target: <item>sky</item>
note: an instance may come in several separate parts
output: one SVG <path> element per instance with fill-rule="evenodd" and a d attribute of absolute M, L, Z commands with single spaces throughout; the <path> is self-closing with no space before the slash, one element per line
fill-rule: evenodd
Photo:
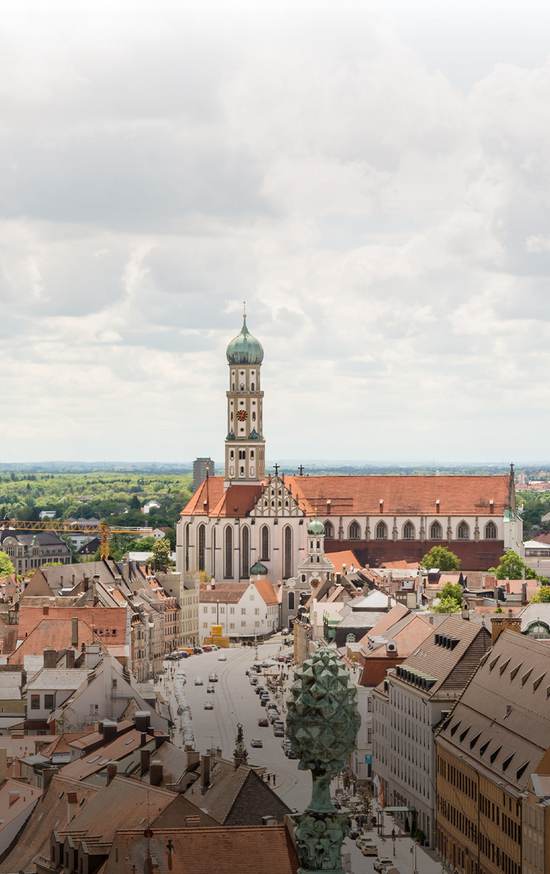
<path fill-rule="evenodd" d="M 0 460 L 6 462 L 61 460 L 183 462 L 205 454 L 223 460 L 228 379 L 225 346 L 240 330 L 245 300 L 249 329 L 263 344 L 264 431 L 268 464 L 285 458 L 441 463 L 549 460 L 550 392 L 550 12 L 547 3 L 530 0 L 280 0 L 275 4 L 229 0 L 136 0 L 6 1 L 0 37 Z"/>

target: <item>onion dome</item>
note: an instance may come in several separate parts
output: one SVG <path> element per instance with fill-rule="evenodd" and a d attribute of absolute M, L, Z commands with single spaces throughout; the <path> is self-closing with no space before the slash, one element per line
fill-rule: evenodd
<path fill-rule="evenodd" d="M 307 531 L 308 535 L 317 536 L 324 536 L 325 532 L 324 525 L 320 522 L 316 516 L 314 520 L 308 525 Z"/>
<path fill-rule="evenodd" d="M 230 365 L 261 365 L 264 354 L 263 348 L 259 341 L 254 338 L 248 331 L 246 323 L 246 314 L 243 319 L 243 326 L 240 333 L 229 344 L 226 351 L 227 360 Z"/>
<path fill-rule="evenodd" d="M 250 576 L 262 575 L 266 575 L 268 572 L 268 568 L 258 561 L 250 568 Z"/>

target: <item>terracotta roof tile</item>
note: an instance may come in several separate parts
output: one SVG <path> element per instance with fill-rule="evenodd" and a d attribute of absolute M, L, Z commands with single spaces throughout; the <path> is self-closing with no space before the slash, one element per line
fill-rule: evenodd
<path fill-rule="evenodd" d="M 211 588 L 209 584 L 205 583 L 200 583 L 200 593 L 199 597 L 200 603 L 216 603 L 217 600 L 221 603 L 237 603 L 241 598 L 248 588 L 249 583 L 245 583 L 216 582 L 215 588 Z"/>
<path fill-rule="evenodd" d="M 24 665 L 24 655 L 42 655 L 45 648 L 50 647 L 58 651 L 71 648 L 72 634 L 72 621 L 68 619 L 43 618 L 30 632 L 17 649 L 7 658 L 10 665 L 18 664 Z M 94 633 L 86 621 L 79 620 L 78 626 L 79 646 L 83 643 L 89 644 L 94 643 L 101 643 L 100 639 Z"/>
<path fill-rule="evenodd" d="M 505 508 L 509 507 L 510 477 L 500 476 L 364 476 L 285 477 L 285 483 L 307 515 L 313 515 L 317 506 L 319 516 L 326 516 L 327 500 L 330 500 L 330 515 L 380 515 L 380 501 L 383 500 L 383 514 L 412 515 L 429 514 L 436 509 L 436 501 L 440 501 L 439 512 L 443 515 L 477 515 L 490 512 L 489 500 L 494 500 L 493 512 L 496 516 L 502 515 Z"/>
<path fill-rule="evenodd" d="M 269 579 L 263 578 L 254 581 L 254 585 L 267 606 L 273 606 L 278 605 L 279 601 L 278 597 Z"/>

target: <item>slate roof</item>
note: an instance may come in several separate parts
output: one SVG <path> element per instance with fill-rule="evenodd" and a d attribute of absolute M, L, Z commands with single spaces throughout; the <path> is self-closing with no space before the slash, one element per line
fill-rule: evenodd
<path fill-rule="evenodd" d="M 423 694 L 428 698 L 441 697 L 458 698 L 490 646 L 491 636 L 489 632 L 484 626 L 464 619 L 458 614 L 450 614 L 401 666 L 422 672 L 437 681 Z M 458 642 L 452 649 L 436 642 L 436 635 L 447 637 Z M 393 679 L 403 683 L 396 674 Z"/>
<path fill-rule="evenodd" d="M 156 829 L 148 842 L 142 831 L 119 831 L 116 847 L 122 860 L 122 869 L 130 874 L 137 870 L 142 871 L 148 849 L 159 865 L 155 870 L 160 874 L 212 874 L 213 867 L 227 874 L 296 874 L 299 864 L 288 830 L 283 826 L 262 826 L 247 827 Z M 110 867 L 114 850 L 105 867 L 105 874 L 121 870 L 121 862 Z M 165 849 L 170 838 L 175 853 L 169 857 Z"/>
<path fill-rule="evenodd" d="M 522 792 L 550 745 L 550 710 L 548 706 L 548 697 L 550 693 L 550 649 L 547 644 L 505 628 L 500 634 L 491 650 L 458 701 L 449 719 L 437 737 L 437 743 L 461 756 L 476 769 L 506 784 L 511 789 Z"/>

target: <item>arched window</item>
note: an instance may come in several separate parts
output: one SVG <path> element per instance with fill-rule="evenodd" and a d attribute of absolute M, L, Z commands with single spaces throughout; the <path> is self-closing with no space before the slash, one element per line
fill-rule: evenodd
<path fill-rule="evenodd" d="M 415 540 L 415 527 L 411 521 L 407 521 L 403 528 L 403 540 Z"/>
<path fill-rule="evenodd" d="M 284 578 L 287 579 L 292 576 L 292 530 L 290 526 L 287 526 L 284 531 L 284 573 Z"/>
<path fill-rule="evenodd" d="M 434 540 L 442 540 L 443 532 L 441 524 L 437 521 L 434 521 L 430 527 L 430 535 L 429 539 Z"/>
<path fill-rule="evenodd" d="M 327 520 L 324 524 L 325 534 L 325 539 L 330 540 L 334 539 L 334 528 L 331 522 Z"/>
<path fill-rule="evenodd" d="M 203 524 L 201 524 L 198 529 L 198 567 L 199 571 L 205 571 L 205 550 L 206 530 L 206 526 Z"/>
<path fill-rule="evenodd" d="M 387 540 L 388 536 L 388 529 L 386 524 L 383 520 L 376 524 L 375 533 L 375 538 L 378 540 Z"/>
<path fill-rule="evenodd" d="M 244 525 L 241 535 L 241 578 L 245 579 L 249 577 L 250 564 L 249 533 L 249 528 Z"/>
<path fill-rule="evenodd" d="M 230 525 L 228 525 L 225 530 L 225 563 L 224 574 L 225 578 L 232 579 L 233 577 L 233 531 Z"/>
<path fill-rule="evenodd" d="M 349 539 L 355 540 L 359 540 L 361 532 L 359 524 L 354 520 L 349 527 Z"/>
<path fill-rule="evenodd" d="M 489 521 L 485 528 L 485 539 L 489 540 L 497 540 L 497 526 L 493 521 Z"/>
<path fill-rule="evenodd" d="M 261 530 L 261 545 L 260 554 L 261 560 L 269 560 L 270 556 L 269 547 L 270 534 L 268 525 L 264 525 Z"/>
<path fill-rule="evenodd" d="M 458 525 L 457 534 L 457 540 L 469 540 L 469 525 L 464 521 L 460 521 L 462 522 Z"/>
<path fill-rule="evenodd" d="M 289 592 L 288 597 L 288 609 L 290 610 L 294 610 L 295 599 L 294 592 Z"/>
<path fill-rule="evenodd" d="M 189 556 L 190 534 L 190 523 L 187 523 L 185 527 L 185 567 L 186 571 L 189 571 Z"/>

